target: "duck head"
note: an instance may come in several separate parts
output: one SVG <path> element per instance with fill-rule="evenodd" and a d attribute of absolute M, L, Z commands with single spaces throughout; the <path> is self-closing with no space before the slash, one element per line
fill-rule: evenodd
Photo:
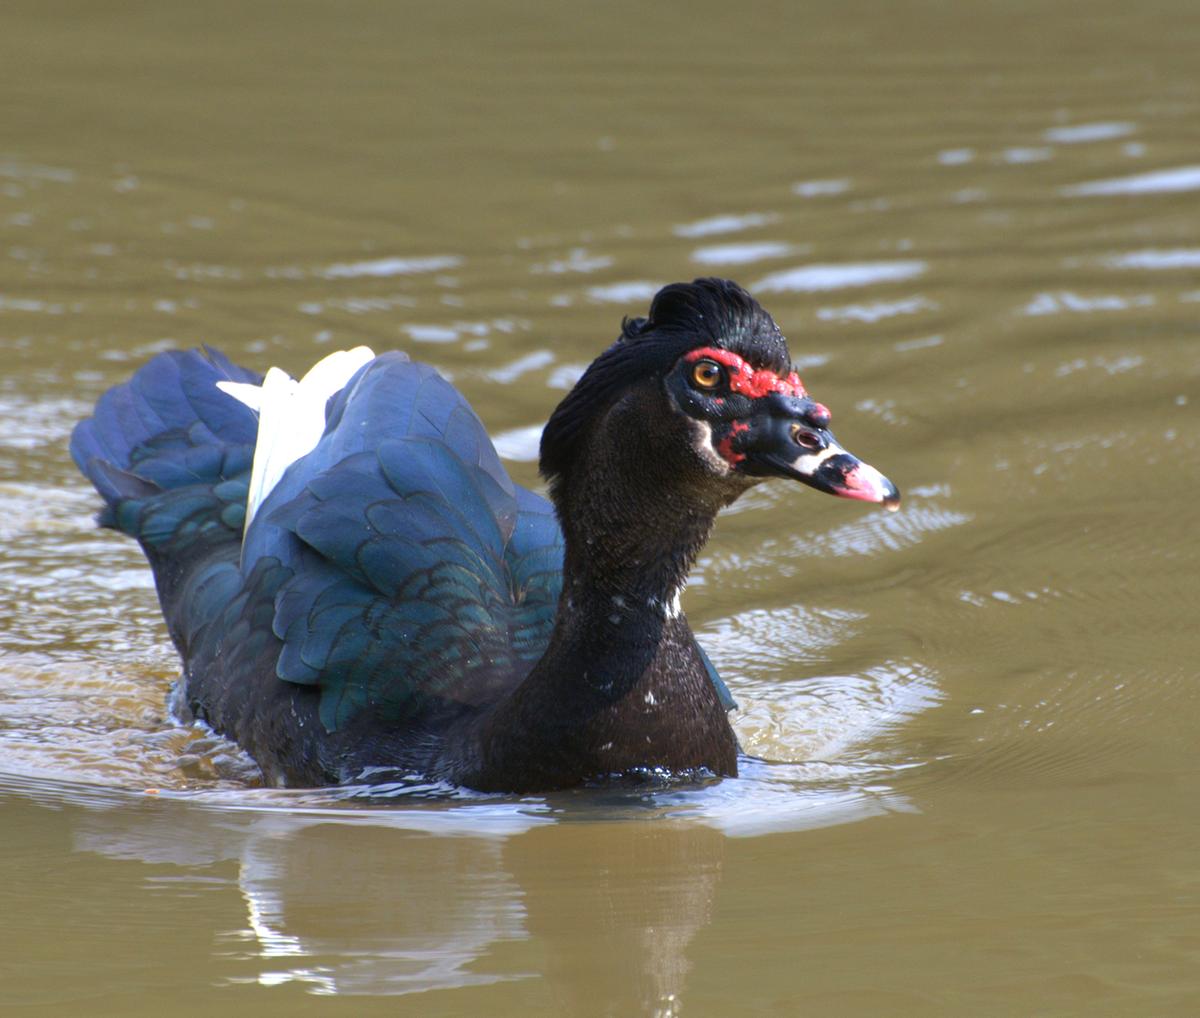
<path fill-rule="evenodd" d="M 648 317 L 624 320 L 621 337 L 592 364 L 552 416 L 541 439 L 541 468 L 561 509 L 582 475 L 600 467 L 607 478 L 634 471 L 665 494 L 681 490 L 693 501 L 727 504 L 748 488 L 771 477 L 790 478 L 830 494 L 898 508 L 900 497 L 895 484 L 840 446 L 830 429 L 831 411 L 810 397 L 792 366 L 785 339 L 772 317 L 738 284 L 717 278 L 667 285 L 654 297 Z M 638 483 L 627 476 L 622 488 Z"/>

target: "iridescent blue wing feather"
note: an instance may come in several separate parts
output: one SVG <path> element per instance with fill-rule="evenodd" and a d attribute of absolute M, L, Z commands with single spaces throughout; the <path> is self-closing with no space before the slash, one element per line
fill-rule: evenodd
<path fill-rule="evenodd" d="M 255 518 L 245 541 L 248 563 L 269 552 L 291 571 L 276 597 L 273 631 L 283 644 L 276 670 L 281 679 L 319 689 L 321 722 L 330 732 L 346 726 L 363 710 L 385 722 L 405 723 L 421 716 L 484 706 L 515 687 L 546 648 L 561 586 L 562 538 L 548 502 L 511 484 L 480 422 L 459 394 L 432 370 L 391 354 L 369 364 L 329 403 L 327 431 L 313 452 L 293 465 Z"/>
<path fill-rule="evenodd" d="M 74 429 L 70 446 L 73 458 L 105 500 L 98 521 L 138 539 L 151 561 L 171 636 L 185 657 L 196 633 L 215 618 L 242 584 L 237 562 L 257 426 L 254 413 L 216 388 L 218 380 L 258 384 L 260 377 L 231 363 L 216 350 L 173 351 L 157 355 L 129 380 L 102 395 L 93 414 Z"/>
<path fill-rule="evenodd" d="M 99 400 L 93 416 L 81 422 L 72 433 L 71 452 L 80 470 L 91 479 L 106 502 L 100 521 L 140 539 L 135 507 L 125 507 L 130 516 L 123 524 L 115 518 L 123 502 L 145 500 L 154 494 L 169 491 L 187 492 L 179 510 L 186 514 L 197 509 L 185 499 L 227 481 L 241 481 L 248 473 L 257 431 L 256 415 L 215 388 L 218 380 L 257 383 L 260 377 L 234 365 L 216 350 L 161 353 L 140 369 L 130 381 L 107 391 Z M 238 491 L 230 487 L 214 496 L 216 515 L 238 500 Z"/>

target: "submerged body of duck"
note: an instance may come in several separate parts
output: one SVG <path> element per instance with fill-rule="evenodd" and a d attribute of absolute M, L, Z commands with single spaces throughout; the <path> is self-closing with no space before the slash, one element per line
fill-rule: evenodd
<path fill-rule="evenodd" d="M 541 465 L 553 504 L 510 481 L 481 423 L 460 395 L 432 369 L 395 352 L 376 357 L 363 348 L 328 359 L 298 386 L 274 371 L 264 380 L 211 350 L 161 354 L 105 396 L 72 436 L 72 455 L 106 501 L 100 522 L 137 538 L 150 561 L 170 634 L 184 662 L 184 698 L 193 713 L 242 745 L 274 784 L 309 785 L 415 776 L 488 790 L 522 791 L 558 788 L 625 774 L 736 775 L 738 748 L 726 715 L 732 702 L 679 609 L 679 593 L 720 509 L 766 477 L 790 477 L 831 493 L 895 506 L 899 494 L 889 481 L 839 448 L 828 429 L 829 412 L 806 395 L 775 322 L 744 290 L 724 280 L 699 280 L 660 290 L 647 318 L 625 321 L 621 337 L 594 362 L 552 415 L 541 440 Z"/>

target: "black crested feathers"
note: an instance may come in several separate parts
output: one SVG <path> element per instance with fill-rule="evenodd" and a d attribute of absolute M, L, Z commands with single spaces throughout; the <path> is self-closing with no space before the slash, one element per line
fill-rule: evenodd
<path fill-rule="evenodd" d="M 673 283 L 662 288 L 653 299 L 647 318 L 624 319 L 620 338 L 597 358 L 553 413 L 543 432 L 540 449 L 540 471 L 551 483 L 552 496 L 591 427 L 624 391 L 642 379 L 664 376 L 683 354 L 698 347 L 713 346 L 733 351 L 755 365 L 782 373 L 791 367 L 785 339 L 774 320 L 748 292 L 730 280 L 703 277 L 690 283 Z"/>

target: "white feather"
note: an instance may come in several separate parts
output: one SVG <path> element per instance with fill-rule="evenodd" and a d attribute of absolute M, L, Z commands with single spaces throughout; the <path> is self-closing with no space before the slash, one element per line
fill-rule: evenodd
<path fill-rule="evenodd" d="M 246 510 L 246 523 L 248 527 L 257 510 L 291 464 L 312 450 L 324 432 L 326 403 L 331 396 L 343 388 L 355 372 L 376 356 L 368 347 L 361 346 L 348 351 L 337 351 L 318 362 L 298 382 L 281 369 L 273 367 L 268 371 L 261 386 L 224 381 L 216 383 L 219 389 L 259 413 L 259 422 Z"/>
<path fill-rule="evenodd" d="M 221 380 L 216 383 L 217 388 L 241 402 L 256 413 L 260 411 L 262 387 L 251 383 L 243 383 Z"/>

